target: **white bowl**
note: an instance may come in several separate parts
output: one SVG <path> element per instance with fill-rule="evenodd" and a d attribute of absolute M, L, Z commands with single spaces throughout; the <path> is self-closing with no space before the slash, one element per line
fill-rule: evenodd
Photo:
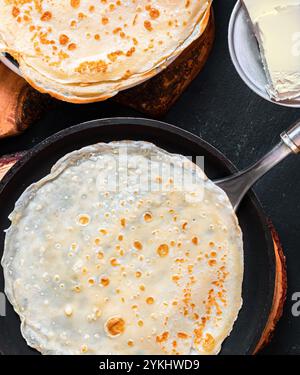
<path fill-rule="evenodd" d="M 270 97 L 266 90 L 267 80 L 262 61 L 257 41 L 247 12 L 241 1 L 238 0 L 231 15 L 229 26 L 228 37 L 229 48 L 232 61 L 239 75 L 249 88 L 261 97 L 275 104 L 288 107 L 300 108 L 300 98 L 291 100 L 281 101 L 276 101 Z"/>

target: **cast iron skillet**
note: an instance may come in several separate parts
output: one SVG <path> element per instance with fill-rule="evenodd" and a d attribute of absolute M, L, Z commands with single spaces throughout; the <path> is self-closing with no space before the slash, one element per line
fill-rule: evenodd
<path fill-rule="evenodd" d="M 14 207 L 15 203 L 26 187 L 48 174 L 52 165 L 65 154 L 85 146 L 99 142 L 106 142 L 125 139 L 150 141 L 170 152 L 178 153 L 189 156 L 205 156 L 205 173 L 212 179 L 223 177 L 235 171 L 235 167 L 216 149 L 195 135 L 168 124 L 153 120 L 134 118 L 112 118 L 92 121 L 66 129 L 50 137 L 36 146 L 10 170 L 0 185 L 0 256 L 2 256 L 4 241 L 4 231 L 10 224 L 7 217 Z M 239 221 L 243 232 L 244 244 L 245 272 L 243 286 L 243 306 L 231 334 L 223 344 L 221 354 L 252 354 L 261 336 L 271 310 L 275 283 L 275 260 L 272 240 L 265 217 L 258 201 L 254 194 L 250 192 L 243 201 L 238 212 Z M 30 348 L 22 337 L 20 331 L 20 320 L 7 301 L 7 312 L 6 317 L 0 318 L 0 351 L 4 354 L 38 354 L 38 352 Z M 3 278 L 3 272 L 1 267 L 0 286 L 0 291 L 4 291 Z"/>

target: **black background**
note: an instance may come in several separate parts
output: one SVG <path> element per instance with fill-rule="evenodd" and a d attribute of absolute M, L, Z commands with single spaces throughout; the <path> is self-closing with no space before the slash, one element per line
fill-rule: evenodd
<path fill-rule="evenodd" d="M 254 162 L 278 142 L 280 133 L 300 117 L 300 110 L 277 106 L 262 99 L 248 89 L 237 74 L 229 56 L 227 38 L 227 34 L 229 18 L 235 2 L 234 0 L 214 0 L 214 5 L 216 20 L 216 39 L 213 51 L 205 68 L 182 96 L 163 120 L 190 131 L 212 144 L 225 154 L 240 169 Z M 283 317 L 279 323 L 272 342 L 263 352 L 267 354 L 300 354 L 300 317 L 293 317 L 291 311 L 292 302 L 291 297 L 293 293 L 300 291 L 300 232 L 299 228 L 300 210 L 300 161 L 297 156 L 291 156 L 262 179 L 254 188 L 267 214 L 273 222 L 280 236 L 287 257 L 288 277 L 288 294 Z M 120 116 L 143 116 L 139 113 L 121 106 L 110 100 L 105 102 L 87 105 L 60 104 L 20 137 L 0 140 L 0 155 L 28 149 L 48 136 L 64 128 L 81 122 L 98 118 Z"/>

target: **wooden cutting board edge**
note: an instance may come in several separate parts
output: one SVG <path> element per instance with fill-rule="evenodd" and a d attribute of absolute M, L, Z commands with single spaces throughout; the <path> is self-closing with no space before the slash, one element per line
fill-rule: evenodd
<path fill-rule="evenodd" d="M 287 273 L 286 260 L 279 236 L 274 226 L 269 219 L 269 228 L 273 239 L 276 267 L 275 289 L 274 292 L 272 309 L 267 323 L 260 340 L 254 352 L 255 355 L 266 346 L 272 340 L 273 336 L 276 326 L 282 315 L 287 293 Z"/>

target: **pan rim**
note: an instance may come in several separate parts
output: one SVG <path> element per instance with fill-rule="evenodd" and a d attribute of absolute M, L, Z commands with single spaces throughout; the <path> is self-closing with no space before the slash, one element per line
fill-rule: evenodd
<path fill-rule="evenodd" d="M 231 173 L 238 171 L 234 164 L 219 150 L 198 136 L 186 130 L 166 122 L 139 117 L 113 117 L 109 118 L 97 119 L 80 123 L 64 129 L 48 137 L 36 145 L 25 154 L 6 174 L 0 182 L 0 199 L 4 190 L 23 167 L 41 152 L 66 137 L 85 131 L 106 126 L 121 125 L 139 125 L 162 130 L 183 138 L 188 139 L 220 161 Z M 268 320 L 272 305 L 275 289 L 275 279 L 276 275 L 275 264 L 275 253 L 270 251 L 273 247 L 273 243 L 268 224 L 268 219 L 265 215 L 259 200 L 252 189 L 246 194 L 255 210 L 261 225 L 264 232 L 265 240 L 267 245 L 266 250 L 268 254 L 269 264 L 269 270 L 271 287 L 265 302 L 264 316 L 261 316 L 259 327 L 256 328 L 256 333 L 248 349 L 245 353 L 246 355 L 253 354 L 260 339 Z"/>

